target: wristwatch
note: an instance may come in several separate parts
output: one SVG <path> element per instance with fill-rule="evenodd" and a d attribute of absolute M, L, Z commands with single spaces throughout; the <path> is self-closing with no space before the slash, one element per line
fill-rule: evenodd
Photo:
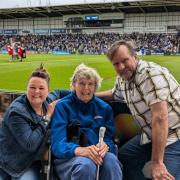
<path fill-rule="evenodd" d="M 49 125 L 48 124 L 50 121 L 50 119 L 48 115 L 46 114 L 47 115 L 43 116 L 43 118 L 45 125 Z"/>

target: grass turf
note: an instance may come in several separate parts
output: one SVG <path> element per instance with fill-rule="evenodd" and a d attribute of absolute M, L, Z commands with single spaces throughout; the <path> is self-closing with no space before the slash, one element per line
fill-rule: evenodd
<path fill-rule="evenodd" d="M 65 89 L 69 89 L 70 79 L 75 68 L 78 64 L 83 63 L 89 66 L 96 68 L 99 73 L 103 79 L 102 86 L 99 90 L 106 90 L 112 88 L 113 86 L 116 74 L 111 64 L 104 55 L 44 55 L 40 54 L 28 55 L 24 62 L 20 62 L 16 60 L 12 62 L 9 62 L 10 56 L 1 54 L 0 57 L 0 89 L 8 91 L 25 91 L 27 83 L 28 78 L 32 71 L 39 66 L 42 62 L 47 69 L 50 74 L 51 78 L 51 82 L 50 86 L 50 90 L 62 88 Z M 180 68 L 180 56 L 144 56 L 142 59 L 155 62 L 163 66 L 168 68 L 175 77 L 179 83 L 180 81 L 180 76 L 179 72 Z"/>

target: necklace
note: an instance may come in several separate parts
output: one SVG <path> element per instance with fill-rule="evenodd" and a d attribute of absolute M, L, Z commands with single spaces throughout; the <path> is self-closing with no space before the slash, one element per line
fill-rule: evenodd
<path fill-rule="evenodd" d="M 41 116 L 42 117 L 43 117 L 45 113 L 44 110 L 43 106 L 41 106 L 41 108 L 36 109 L 38 108 L 34 108 L 35 111 L 37 115 Z"/>

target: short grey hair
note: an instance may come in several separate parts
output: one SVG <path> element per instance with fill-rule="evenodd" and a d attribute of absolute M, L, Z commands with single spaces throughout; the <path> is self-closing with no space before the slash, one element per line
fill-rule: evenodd
<path fill-rule="evenodd" d="M 89 67 L 82 63 L 83 64 L 78 65 L 74 71 L 74 72 L 70 80 L 71 81 L 70 85 L 72 89 L 74 85 L 74 82 L 75 84 L 78 80 L 83 79 L 94 79 L 95 81 L 95 85 L 96 91 L 101 85 L 102 79 L 98 73 L 94 68 Z"/>

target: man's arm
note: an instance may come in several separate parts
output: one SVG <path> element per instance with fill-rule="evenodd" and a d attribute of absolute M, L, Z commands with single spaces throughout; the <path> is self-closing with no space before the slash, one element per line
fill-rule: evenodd
<path fill-rule="evenodd" d="M 168 132 L 168 113 L 167 102 L 165 101 L 161 101 L 163 102 L 154 103 L 156 104 L 151 105 L 152 119 L 152 145 L 151 164 L 152 176 L 154 180 L 163 180 L 167 178 L 167 179 L 174 180 L 174 178 L 170 175 L 165 166 L 163 162 L 165 147 L 167 142 Z"/>
<path fill-rule="evenodd" d="M 108 91 L 96 92 L 95 94 L 96 96 L 104 100 L 112 100 L 113 99 L 113 95 L 112 90 L 106 90 Z"/>

